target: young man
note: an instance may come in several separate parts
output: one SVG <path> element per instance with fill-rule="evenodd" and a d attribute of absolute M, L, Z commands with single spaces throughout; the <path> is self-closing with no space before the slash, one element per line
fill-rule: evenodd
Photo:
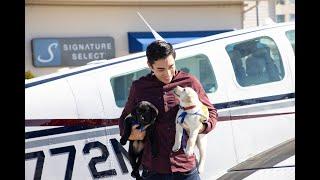
<path fill-rule="evenodd" d="M 210 102 L 203 88 L 198 80 L 193 76 L 187 73 L 175 70 L 175 60 L 176 54 L 171 44 L 160 40 L 156 40 L 147 47 L 146 53 L 148 61 L 148 65 L 152 72 L 149 74 L 133 82 L 130 91 L 128 99 L 119 121 L 120 135 L 122 135 L 124 130 L 123 123 L 124 118 L 131 112 L 135 104 L 141 101 L 148 101 L 155 105 L 159 111 L 158 118 L 156 122 L 156 137 L 157 147 L 159 152 L 157 157 L 152 157 L 150 143 L 146 137 L 145 142 L 144 152 L 142 160 L 143 169 L 142 178 L 150 180 L 176 179 L 187 180 L 200 180 L 196 165 L 196 160 L 195 155 L 190 156 L 186 156 L 182 148 L 176 152 L 171 151 L 175 140 L 175 121 L 176 115 L 179 109 L 178 102 L 172 91 L 176 86 L 187 87 L 192 87 L 198 94 L 201 102 L 209 108 L 209 118 L 207 123 L 203 123 L 203 127 L 201 133 L 208 133 L 214 128 L 217 121 L 218 115 L 216 110 Z M 129 139 L 134 140 L 144 140 L 145 132 L 135 129 L 136 125 L 133 129 Z M 183 144 L 186 144 L 187 139 L 185 137 Z"/>

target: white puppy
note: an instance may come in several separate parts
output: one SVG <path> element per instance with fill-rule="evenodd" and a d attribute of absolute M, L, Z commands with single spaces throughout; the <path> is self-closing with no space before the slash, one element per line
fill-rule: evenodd
<path fill-rule="evenodd" d="M 183 88 L 178 85 L 173 91 L 175 95 L 179 100 L 180 109 L 179 110 L 176 117 L 176 128 L 175 143 L 172 149 L 175 152 L 179 150 L 181 146 L 181 141 L 183 133 L 183 129 L 185 129 L 189 136 L 189 137 L 185 151 L 186 155 L 191 156 L 194 152 L 194 148 L 196 143 L 200 153 L 199 167 L 198 168 L 200 174 L 204 171 L 204 166 L 206 155 L 207 138 L 206 134 L 199 134 L 203 122 L 207 120 L 209 116 L 208 108 L 201 103 L 196 92 L 192 88 L 188 87 Z"/>

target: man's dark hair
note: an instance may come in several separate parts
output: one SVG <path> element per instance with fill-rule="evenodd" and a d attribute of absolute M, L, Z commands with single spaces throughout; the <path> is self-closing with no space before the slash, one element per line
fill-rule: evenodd
<path fill-rule="evenodd" d="M 164 41 L 158 40 L 155 41 L 148 45 L 146 52 L 146 57 L 147 55 L 148 62 L 150 65 L 154 64 L 154 62 L 160 59 L 162 59 L 166 58 L 170 55 L 172 55 L 175 60 L 176 55 L 175 50 L 174 50 L 172 45 L 171 44 Z"/>

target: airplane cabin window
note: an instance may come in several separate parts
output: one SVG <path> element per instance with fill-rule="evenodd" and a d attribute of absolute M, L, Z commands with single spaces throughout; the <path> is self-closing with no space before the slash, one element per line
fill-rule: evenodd
<path fill-rule="evenodd" d="M 226 46 L 226 49 L 230 58 L 233 67 L 237 82 L 244 87 L 279 81 L 284 78 L 284 70 L 280 54 L 278 49 L 275 43 L 271 38 L 267 37 L 261 37 L 245 41 L 234 43 Z"/>
<path fill-rule="evenodd" d="M 143 76 L 147 75 L 150 71 L 148 68 L 145 68 L 145 69 L 134 72 L 132 72 L 128 74 L 123 75 L 111 78 L 111 84 L 114 95 L 116 101 L 116 105 L 119 107 L 124 107 L 129 95 L 130 88 L 133 81 L 138 79 Z"/>
<path fill-rule="evenodd" d="M 217 85 L 216 79 L 210 62 L 208 57 L 202 54 L 201 54 L 190 57 L 176 60 L 176 69 L 184 71 L 193 75 L 199 80 L 203 87 L 206 93 L 211 93 L 215 92 L 218 86 Z"/>
<path fill-rule="evenodd" d="M 292 46 L 292 47 L 295 54 L 295 30 L 291 30 L 289 31 L 288 32 L 287 30 L 286 35 L 290 42 Z"/>
<path fill-rule="evenodd" d="M 197 77 L 200 82 L 207 93 L 212 93 L 216 91 L 217 87 L 216 79 L 213 72 L 211 65 L 207 56 L 203 55 L 197 55 L 190 57 L 176 60 L 176 66 L 177 70 L 181 70 L 192 74 Z M 133 81 L 138 79 L 143 76 L 147 75 L 151 71 L 147 68 L 142 70 L 111 78 L 111 84 L 117 107 L 124 107 L 129 95 L 130 88 Z"/>

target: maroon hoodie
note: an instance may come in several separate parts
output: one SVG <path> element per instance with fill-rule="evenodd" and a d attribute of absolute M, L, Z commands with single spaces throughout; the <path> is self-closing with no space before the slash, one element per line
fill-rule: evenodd
<path fill-rule="evenodd" d="M 176 73 L 172 80 L 169 84 L 165 84 L 157 79 L 156 76 L 151 73 L 133 82 L 130 91 L 128 99 L 119 121 L 120 135 L 123 135 L 124 128 L 123 123 L 124 118 L 128 115 L 136 104 L 141 101 L 148 101 L 157 107 L 159 111 L 158 118 L 155 123 L 156 127 L 156 140 L 159 153 L 156 158 L 152 158 L 151 153 L 151 147 L 148 138 L 145 138 L 145 144 L 142 162 L 143 166 L 149 170 L 155 171 L 159 173 L 186 172 L 194 168 L 196 164 L 194 155 L 187 157 L 184 153 L 181 147 L 178 152 L 173 152 L 172 149 L 175 139 L 175 119 L 179 108 L 178 104 L 170 104 L 170 102 L 166 102 L 165 94 L 173 90 L 177 86 L 193 88 L 197 93 L 201 102 L 209 108 L 209 118 L 206 124 L 206 129 L 202 132 L 206 134 L 209 132 L 215 127 L 218 117 L 217 111 L 210 102 L 202 86 L 196 77 L 182 71 L 176 71 Z M 186 144 L 187 139 L 185 137 L 182 144 Z"/>

